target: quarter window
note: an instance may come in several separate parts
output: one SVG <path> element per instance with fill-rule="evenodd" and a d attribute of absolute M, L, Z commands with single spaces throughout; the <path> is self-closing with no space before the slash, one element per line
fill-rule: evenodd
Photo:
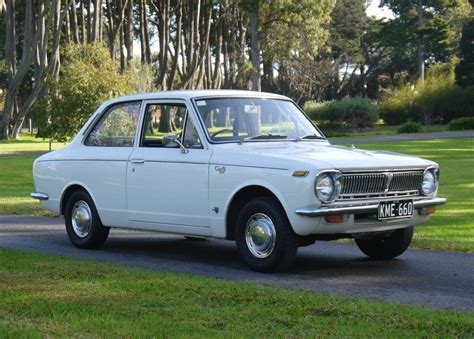
<path fill-rule="evenodd" d="M 95 126 L 88 136 L 84 145 L 93 146 L 124 147 L 133 147 L 135 137 L 138 118 L 140 111 L 141 102 L 133 102 L 129 103 L 125 103 L 112 106 Z"/>

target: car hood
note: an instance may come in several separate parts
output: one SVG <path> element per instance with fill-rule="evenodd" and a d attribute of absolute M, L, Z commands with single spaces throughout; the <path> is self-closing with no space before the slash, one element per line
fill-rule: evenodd
<path fill-rule="evenodd" d="M 342 170 L 355 169 L 387 169 L 420 168 L 435 164 L 430 161 L 416 157 L 398 153 L 383 151 L 366 150 L 355 148 L 333 145 L 327 142 L 314 141 L 312 142 L 301 141 L 299 142 L 249 142 L 241 144 L 227 144 L 225 148 L 227 152 L 219 152 L 215 153 L 214 161 L 218 161 L 227 153 L 225 162 L 230 163 L 245 161 L 247 165 L 258 166 L 260 165 L 290 168 L 292 164 L 299 164 L 303 163 L 309 165 L 313 168 L 322 169 L 333 168 Z"/>

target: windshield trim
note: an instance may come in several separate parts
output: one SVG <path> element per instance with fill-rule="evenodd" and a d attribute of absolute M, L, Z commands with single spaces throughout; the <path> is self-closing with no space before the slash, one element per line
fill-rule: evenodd
<path fill-rule="evenodd" d="M 220 144 L 224 144 L 235 143 L 239 144 L 253 142 L 313 142 L 328 141 L 327 137 L 325 136 L 319 128 L 309 117 L 299 105 L 290 98 L 268 96 L 262 95 L 263 96 L 253 95 L 245 96 L 241 95 L 231 96 L 225 95 L 227 96 L 212 95 L 214 96 L 203 96 L 195 97 L 191 98 L 191 102 L 194 109 L 198 118 L 199 123 L 201 128 L 204 132 L 206 138 L 208 143 L 217 145 Z M 227 98 L 236 99 L 251 99 L 274 100 L 285 101 L 293 103 L 295 106 L 303 115 L 324 139 L 309 139 L 299 140 L 294 138 L 288 139 L 264 139 L 246 140 L 242 142 L 242 140 L 212 141 L 210 137 L 207 128 L 206 128 L 198 107 L 196 101 L 202 100 L 225 99 Z"/>

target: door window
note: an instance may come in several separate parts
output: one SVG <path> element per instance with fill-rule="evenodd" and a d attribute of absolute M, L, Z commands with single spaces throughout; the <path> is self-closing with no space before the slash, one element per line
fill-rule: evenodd
<path fill-rule="evenodd" d="M 163 147 L 163 137 L 167 134 L 175 134 L 186 148 L 203 148 L 196 129 L 188 115 L 186 107 L 184 104 L 151 104 L 146 107 L 143 128 L 143 135 L 141 145 L 143 147 Z"/>
<path fill-rule="evenodd" d="M 127 147 L 133 147 L 136 131 L 137 124 L 141 103 L 139 102 L 129 102 L 115 105 L 108 109 L 108 110 L 94 127 L 88 136 L 84 145 L 91 146 Z"/>

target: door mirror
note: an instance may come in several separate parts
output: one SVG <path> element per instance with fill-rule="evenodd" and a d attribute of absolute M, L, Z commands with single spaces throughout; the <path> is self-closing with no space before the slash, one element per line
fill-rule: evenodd
<path fill-rule="evenodd" d="M 181 152 L 185 154 L 189 152 L 184 146 L 179 139 L 177 135 L 173 134 L 167 134 L 163 136 L 162 142 L 163 146 L 168 147 L 174 147 L 179 146 L 181 150 Z"/>

